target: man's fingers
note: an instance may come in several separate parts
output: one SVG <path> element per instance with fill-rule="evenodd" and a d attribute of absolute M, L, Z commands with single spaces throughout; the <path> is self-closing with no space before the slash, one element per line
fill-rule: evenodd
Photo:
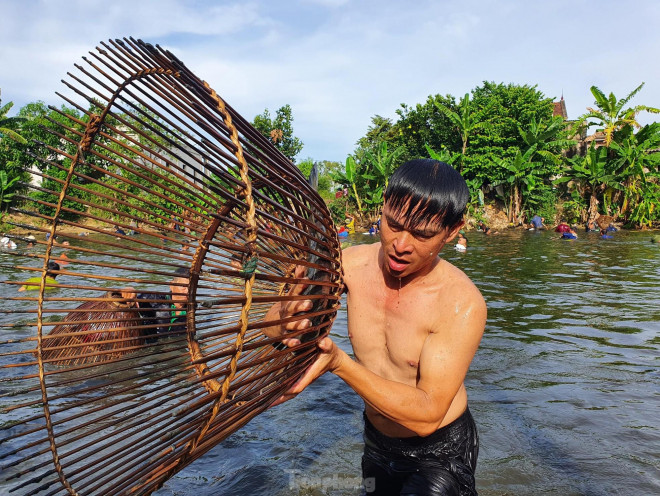
<path fill-rule="evenodd" d="M 308 319 L 303 318 L 303 319 L 296 321 L 290 322 L 285 325 L 285 332 L 300 331 L 304 330 L 312 326 L 312 322 Z"/>
<path fill-rule="evenodd" d="M 304 275 L 306 271 L 306 267 L 301 265 L 297 265 L 294 271 L 294 277 L 297 278 L 302 278 Z"/>
<path fill-rule="evenodd" d="M 289 291 L 289 295 L 299 295 L 307 288 L 308 284 L 294 284 Z M 305 277 L 306 267 L 298 265 L 293 274 L 296 279 L 300 279 Z"/>
<path fill-rule="evenodd" d="M 298 313 L 311 310 L 313 308 L 313 304 L 311 300 L 298 300 L 287 303 L 284 313 L 287 315 L 294 315 Z"/>
<path fill-rule="evenodd" d="M 281 396 L 276 400 L 276 401 L 271 404 L 271 407 L 273 407 L 283 403 L 294 398 L 297 394 L 285 394 Z"/>

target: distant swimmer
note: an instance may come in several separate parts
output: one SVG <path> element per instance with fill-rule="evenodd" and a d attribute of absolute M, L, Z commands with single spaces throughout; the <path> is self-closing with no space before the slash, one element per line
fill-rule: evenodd
<path fill-rule="evenodd" d="M 539 216 L 540 215 L 536 215 L 534 216 L 533 216 L 530 222 L 530 229 L 538 230 L 545 229 L 544 221 L 545 219 L 544 218 Z"/>
<path fill-rule="evenodd" d="M 59 271 L 60 267 L 59 264 L 53 261 L 49 261 L 48 263 L 45 282 L 46 283 L 45 290 L 48 291 L 58 289 L 55 287 L 58 283 L 56 280 L 57 275 L 54 271 Z M 41 286 L 41 276 L 36 276 L 25 280 L 26 283 L 18 289 L 19 292 L 28 291 L 39 290 Z"/>
<path fill-rule="evenodd" d="M 17 246 L 15 242 L 11 239 L 5 235 L 0 239 L 0 246 L 7 249 L 13 250 L 17 248 Z"/>
<path fill-rule="evenodd" d="M 613 236 L 609 234 L 607 229 L 601 229 L 600 232 L 600 238 L 603 239 L 607 240 L 609 239 L 613 239 Z"/>
<path fill-rule="evenodd" d="M 489 227 L 482 222 L 484 221 L 479 221 L 477 225 L 478 226 L 478 230 L 482 231 L 485 235 L 495 235 L 500 233 L 498 231 L 494 231 Z"/>
<path fill-rule="evenodd" d="M 578 236 L 576 232 L 571 228 L 568 232 L 563 232 L 561 238 L 561 239 L 565 239 L 574 240 L 578 238 Z"/>
<path fill-rule="evenodd" d="M 463 231 L 460 231 L 457 236 L 457 241 L 455 246 L 455 250 L 463 252 L 467 251 L 467 239 L 465 236 Z"/>

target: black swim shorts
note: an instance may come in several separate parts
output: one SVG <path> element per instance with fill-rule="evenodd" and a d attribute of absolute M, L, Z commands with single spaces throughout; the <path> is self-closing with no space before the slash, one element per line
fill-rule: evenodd
<path fill-rule="evenodd" d="M 474 472 L 476 468 L 479 444 L 476 426 L 470 413 L 468 408 L 459 418 L 426 437 L 395 438 L 384 435 L 373 426 L 365 416 L 365 428 L 364 435 L 365 447 L 362 459 L 363 493 L 369 496 L 431 495 L 458 496 L 476 495 Z"/>

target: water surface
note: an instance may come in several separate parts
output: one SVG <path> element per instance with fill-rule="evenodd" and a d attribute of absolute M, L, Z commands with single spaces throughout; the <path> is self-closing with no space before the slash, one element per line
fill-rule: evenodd
<path fill-rule="evenodd" d="M 650 243 L 651 233 L 617 232 L 614 240 L 600 240 L 596 234 L 581 234 L 577 241 L 559 240 L 556 233 L 516 231 L 493 236 L 470 232 L 468 253 L 460 253 L 447 246 L 441 256 L 465 271 L 480 289 L 488 304 L 487 329 L 466 381 L 472 413 L 480 430 L 481 444 L 477 473 L 479 495 L 557 495 L 660 494 L 660 376 L 658 362 L 660 319 L 660 245 Z M 363 403 L 339 378 L 327 374 L 294 400 L 266 412 L 166 483 L 157 495 L 359 495 Z M 345 307 L 341 308 L 331 336 L 349 353 Z M 351 242 L 364 242 L 369 237 L 355 234 Z M 0 268 L 2 278 L 13 277 L 8 269 Z M 0 252 L 0 262 L 7 264 L 10 257 Z"/>

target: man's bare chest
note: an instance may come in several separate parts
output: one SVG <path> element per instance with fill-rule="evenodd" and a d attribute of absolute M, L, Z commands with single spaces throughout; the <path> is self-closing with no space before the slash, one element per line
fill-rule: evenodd
<path fill-rule="evenodd" d="M 417 377 L 420 356 L 423 345 L 433 329 L 433 313 L 429 308 L 432 299 L 427 296 L 415 297 L 391 291 L 379 291 L 372 287 L 372 291 L 361 294 L 348 294 L 349 334 L 356 358 L 368 368 L 382 376 L 396 381 L 415 383 Z"/>

